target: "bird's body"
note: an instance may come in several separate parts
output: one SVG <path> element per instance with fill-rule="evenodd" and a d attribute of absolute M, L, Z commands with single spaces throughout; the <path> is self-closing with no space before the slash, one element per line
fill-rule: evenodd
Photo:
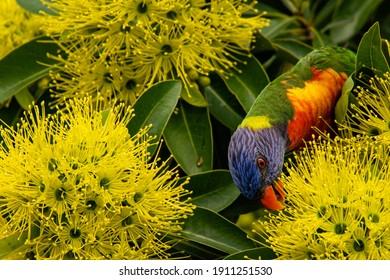
<path fill-rule="evenodd" d="M 332 125 L 334 118 L 334 110 L 336 102 L 340 96 L 343 85 L 348 76 L 354 71 L 355 57 L 353 53 L 343 48 L 335 47 L 326 47 L 313 51 L 303 58 L 291 69 L 270 83 L 258 96 L 245 118 L 232 136 L 229 146 L 229 167 L 234 181 L 244 196 L 251 199 L 259 199 L 265 207 L 278 209 L 282 207 L 278 201 L 283 199 L 283 194 L 279 185 L 275 183 L 280 175 L 283 167 L 285 153 L 301 146 L 304 140 L 310 140 L 314 132 L 313 127 L 323 130 Z"/>

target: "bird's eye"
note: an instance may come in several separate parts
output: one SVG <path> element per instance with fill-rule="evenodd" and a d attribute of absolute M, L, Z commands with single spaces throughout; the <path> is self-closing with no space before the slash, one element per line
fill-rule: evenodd
<path fill-rule="evenodd" d="M 265 158 L 263 157 L 259 157 L 257 160 L 257 164 L 260 169 L 262 169 L 266 168 L 267 164 L 267 162 Z"/>

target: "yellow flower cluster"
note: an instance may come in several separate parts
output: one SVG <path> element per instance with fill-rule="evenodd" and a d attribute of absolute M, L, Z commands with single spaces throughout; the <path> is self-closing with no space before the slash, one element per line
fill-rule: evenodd
<path fill-rule="evenodd" d="M 53 0 L 44 2 L 58 15 L 46 17 L 45 31 L 62 45 L 67 57 L 57 57 L 60 72 L 53 73 L 54 85 L 54 94 L 60 103 L 69 98 L 99 93 L 107 99 L 117 98 L 132 104 L 140 93 L 152 84 L 162 80 L 179 78 L 183 81 L 185 90 L 197 88 L 197 82 L 213 71 L 225 76 L 230 75 L 230 69 L 236 69 L 241 55 L 248 55 L 255 33 L 269 23 L 254 7 L 257 1 L 195 0 L 98 0 Z M 242 16 L 247 13 L 252 16 Z"/>
<path fill-rule="evenodd" d="M 183 219 L 192 213 L 193 207 L 184 196 L 189 194 L 182 186 L 187 182 L 179 183 L 176 171 L 172 170 L 163 162 L 159 164 L 159 159 L 150 160 L 147 149 L 150 144 L 151 137 L 147 136 L 147 129 L 142 129 L 135 135 L 130 136 L 126 127 L 132 116 L 132 111 L 122 104 L 103 111 L 101 101 L 92 101 L 88 97 L 67 102 L 65 109 L 51 115 L 35 106 L 26 115 L 17 129 L 4 127 L 0 130 L 3 143 L 0 152 L 0 239 L 8 238 L 18 234 L 27 236 L 23 246 L 8 255 L 7 258 L 50 259 L 131 259 L 164 258 L 171 256 L 167 251 L 173 245 L 162 240 L 167 234 L 179 232 Z"/>
<path fill-rule="evenodd" d="M 39 29 L 42 23 L 42 20 L 40 16 L 32 14 L 24 10 L 17 4 L 16 0 L 1 0 L 0 5 L 0 59 L 17 47 L 25 43 L 38 36 L 40 32 Z"/>
<path fill-rule="evenodd" d="M 286 209 L 282 212 L 269 214 L 267 219 L 255 223 L 254 233 L 260 235 L 263 240 L 262 244 L 273 249 L 279 259 L 390 259 L 390 200 L 389 196 L 390 186 L 390 150 L 388 145 L 382 145 L 380 141 L 366 137 L 343 140 L 339 138 L 332 141 L 314 142 L 301 152 L 296 154 L 288 169 L 288 175 L 284 175 L 283 180 L 288 199 Z"/>
<path fill-rule="evenodd" d="M 387 144 L 390 144 L 390 73 L 388 72 L 383 74 L 381 77 L 377 76 L 371 79 L 368 86 L 364 88 L 360 87 L 358 88 L 357 105 L 351 104 L 356 113 L 352 117 L 346 127 L 347 130 L 352 130 L 356 132 L 376 136 L 381 135 L 381 138 L 388 140 Z"/>

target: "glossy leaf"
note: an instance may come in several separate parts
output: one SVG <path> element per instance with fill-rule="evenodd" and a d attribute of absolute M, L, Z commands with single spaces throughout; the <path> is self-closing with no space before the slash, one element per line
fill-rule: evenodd
<path fill-rule="evenodd" d="M 192 260 L 193 259 L 207 259 L 205 260 L 219 259 L 224 256 L 226 256 L 226 253 L 220 251 L 205 245 L 182 238 L 181 238 L 179 242 L 177 242 L 177 237 L 173 237 L 174 242 L 177 243 L 173 248 L 185 254 L 185 256 L 190 256 Z"/>
<path fill-rule="evenodd" d="M 211 129 L 211 125 L 207 108 L 203 108 L 191 106 L 183 102 L 180 102 L 178 108 L 178 112 L 172 115 L 168 123 L 164 132 L 164 137 L 167 146 L 174 158 L 183 170 L 189 175 L 205 171 L 212 169 L 213 161 L 212 134 Z"/>
<path fill-rule="evenodd" d="M 240 196 L 230 205 L 219 213 L 228 219 L 233 221 L 237 221 L 237 220 L 241 214 L 245 214 L 262 209 L 264 208 L 258 200 L 253 200 L 246 198 L 242 195 L 238 195 Z"/>
<path fill-rule="evenodd" d="M 215 170 L 207 172 L 201 173 L 190 176 L 190 182 L 186 186 L 186 188 L 192 191 L 191 198 L 191 202 L 196 205 L 204 207 L 214 211 L 218 212 L 224 209 L 234 202 L 238 197 L 240 193 L 238 189 L 235 185 L 228 170 Z"/>
<path fill-rule="evenodd" d="M 31 41 L 21 46 L 10 53 L 0 61 L 0 102 L 3 102 L 34 82 L 48 74 L 51 67 L 50 65 L 54 63 L 54 60 L 48 58 L 47 54 L 56 55 L 60 48 L 55 43 L 49 42 L 47 37 L 42 37 Z"/>
<path fill-rule="evenodd" d="M 375 23 L 363 36 L 358 48 L 357 55 L 356 73 L 359 73 L 363 67 L 370 69 L 375 69 L 383 73 L 389 71 L 389 65 L 387 61 L 386 57 L 382 51 L 382 43 L 379 24 Z"/>
<path fill-rule="evenodd" d="M 209 86 L 204 89 L 205 95 L 210 113 L 220 122 L 224 125 L 232 130 L 235 130 L 242 120 L 245 115 L 245 112 L 242 107 L 239 103 L 237 99 L 230 91 L 219 76 L 212 76 L 212 82 Z"/>
<path fill-rule="evenodd" d="M 354 86 L 354 82 L 352 78 L 352 76 L 350 76 L 346 81 L 343 86 L 342 91 L 342 93 L 339 99 L 336 104 L 335 109 L 335 115 L 336 121 L 341 124 L 344 120 L 348 110 L 350 97 L 351 92 Z"/>
<path fill-rule="evenodd" d="M 263 67 L 257 59 L 253 56 L 249 57 L 242 57 L 242 60 L 246 62 L 236 66 L 240 69 L 241 73 L 232 72 L 233 75 L 227 79 L 224 79 L 225 82 L 230 91 L 235 95 L 246 112 L 248 112 L 250 108 L 254 102 L 256 98 L 263 88 L 269 83 L 269 79 L 267 74 Z"/>
<path fill-rule="evenodd" d="M 259 260 L 272 260 L 276 258 L 276 254 L 273 251 L 273 250 L 267 247 L 257 247 L 259 248 L 255 248 L 247 250 L 246 250 L 233 254 L 230 255 L 224 258 L 224 260 L 243 260 L 248 259 Z"/>
<path fill-rule="evenodd" d="M 183 86 L 183 88 L 181 93 L 181 97 L 188 103 L 194 106 L 201 107 L 206 107 L 207 105 L 207 103 L 204 97 L 201 92 L 197 89 L 197 85 L 192 86 L 194 87 L 189 87 L 187 91 Z"/>
<path fill-rule="evenodd" d="M 102 125 L 105 125 L 109 116 L 111 112 L 111 109 L 109 108 L 101 112 L 102 120 Z"/>
<path fill-rule="evenodd" d="M 43 4 L 41 0 L 16 0 L 17 3 L 24 9 L 32 13 L 39 14 L 40 14 L 40 11 L 43 11 L 51 15 L 56 15 L 54 12 L 45 5 Z M 45 0 L 48 2 L 50 2 L 50 0 Z"/>
<path fill-rule="evenodd" d="M 247 234 L 234 224 L 215 212 L 201 207 L 197 207 L 194 212 L 194 215 L 187 218 L 180 235 L 185 238 L 230 254 L 232 254 L 255 247 L 255 244 L 251 240 L 247 238 Z"/>
<path fill-rule="evenodd" d="M 275 39 L 274 42 L 274 46 L 277 51 L 277 55 L 293 64 L 294 64 L 300 59 L 313 50 L 313 48 L 306 44 L 294 39 Z"/>
<path fill-rule="evenodd" d="M 141 129 L 151 124 L 152 125 L 147 134 L 155 136 L 159 140 L 177 104 L 182 87 L 182 83 L 180 81 L 172 80 L 168 80 L 156 84 L 151 87 L 140 96 L 133 107 L 135 115 L 127 125 L 130 135 L 134 135 Z M 157 147 L 154 145 L 149 148 L 152 155 Z"/>
<path fill-rule="evenodd" d="M 272 40 L 278 37 L 279 36 L 288 29 L 288 27 L 292 26 L 292 24 L 295 20 L 294 18 L 286 16 L 282 14 L 281 13 L 282 18 L 272 18 L 268 27 L 264 27 L 262 30 L 262 34 L 267 38 L 270 40 Z"/>
<path fill-rule="evenodd" d="M 35 99 L 27 88 L 23 88 L 22 90 L 18 92 L 15 96 L 15 98 L 19 104 L 24 110 L 28 110 L 29 106 L 33 103 Z"/>
<path fill-rule="evenodd" d="M 341 1 L 340 5 L 338 5 L 336 10 L 333 15 L 331 22 L 332 29 L 331 27 L 330 33 L 332 40 L 336 43 L 346 42 L 355 35 L 357 34 L 367 21 L 371 15 L 382 1 L 383 0 L 355 0 L 353 1 Z"/>

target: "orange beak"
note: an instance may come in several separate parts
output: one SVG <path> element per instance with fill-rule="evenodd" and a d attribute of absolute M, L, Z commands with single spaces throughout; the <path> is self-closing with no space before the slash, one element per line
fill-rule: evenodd
<path fill-rule="evenodd" d="M 284 203 L 285 199 L 285 195 L 283 190 L 283 186 L 281 182 L 282 181 L 278 181 L 273 184 L 275 185 L 270 185 L 266 186 L 263 197 L 260 200 L 261 204 L 266 208 L 270 210 L 281 210 L 285 207 Z"/>

